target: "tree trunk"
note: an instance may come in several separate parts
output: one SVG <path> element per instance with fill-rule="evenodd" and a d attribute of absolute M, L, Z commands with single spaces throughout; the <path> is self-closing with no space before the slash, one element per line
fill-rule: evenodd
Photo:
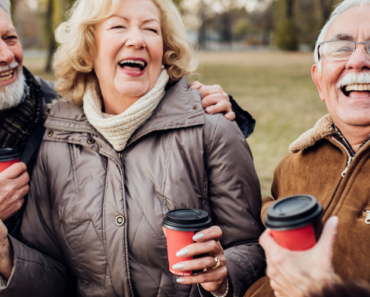
<path fill-rule="evenodd" d="M 289 20 L 290 19 L 293 17 L 294 13 L 294 0 L 287 0 L 286 5 L 286 16 Z"/>
<path fill-rule="evenodd" d="M 205 7 L 203 1 L 201 1 L 200 16 L 201 21 L 201 25 L 198 32 L 198 38 L 199 48 L 201 49 L 205 49 L 206 47 L 206 21 L 207 23 L 205 12 Z"/>
<path fill-rule="evenodd" d="M 56 49 L 56 44 L 55 39 L 53 22 L 54 4 L 54 0 L 48 0 L 47 6 L 46 19 L 46 25 L 48 44 L 48 54 L 46 66 L 45 71 L 50 72 L 52 71 L 52 61 L 54 53 Z"/>
<path fill-rule="evenodd" d="M 321 11 L 323 26 L 329 18 L 332 11 L 333 6 L 334 2 L 333 0 L 319 0 L 319 3 Z"/>

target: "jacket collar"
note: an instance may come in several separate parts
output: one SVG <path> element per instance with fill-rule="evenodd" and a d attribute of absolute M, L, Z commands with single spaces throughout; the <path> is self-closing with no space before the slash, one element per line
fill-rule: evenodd
<path fill-rule="evenodd" d="M 326 137 L 335 134 L 335 131 L 333 127 L 333 121 L 330 115 L 328 113 L 318 121 L 313 128 L 309 130 L 304 133 L 296 140 L 292 143 L 289 147 L 290 152 L 294 154 L 309 147 L 314 146 L 317 142 Z"/>
<path fill-rule="evenodd" d="M 189 84 L 186 78 L 182 78 L 178 83 L 168 89 L 165 95 L 148 121 L 139 128 L 132 136 L 127 144 L 126 148 L 135 141 L 151 132 L 172 129 L 183 128 L 205 124 L 205 119 L 200 96 L 199 91 L 189 89 Z M 65 102 L 57 102 L 52 108 L 48 117 L 45 123 L 45 127 L 55 130 L 59 130 L 68 132 L 89 133 L 96 135 L 104 139 L 96 129 L 90 124 L 85 115 L 82 106 L 78 106 Z"/>

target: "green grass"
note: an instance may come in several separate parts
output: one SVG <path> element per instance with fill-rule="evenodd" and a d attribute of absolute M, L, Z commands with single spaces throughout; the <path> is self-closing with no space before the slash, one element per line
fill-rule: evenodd
<path fill-rule="evenodd" d="M 311 67 L 313 63 L 312 54 L 292 53 L 200 53 L 199 57 L 200 63 L 200 81 L 205 84 L 220 84 L 226 92 L 232 95 L 244 109 L 248 110 L 253 115 L 257 122 L 255 133 L 248 140 L 252 150 L 256 169 L 260 179 L 263 197 L 269 195 L 274 171 L 279 162 L 288 151 L 289 144 L 304 132 L 312 127 L 320 117 L 327 113 L 325 105 L 319 99 L 316 87 L 311 79 Z"/>
<path fill-rule="evenodd" d="M 311 128 L 320 117 L 327 113 L 325 106 L 319 99 L 316 88 L 311 79 L 310 71 L 313 60 L 311 54 L 295 53 L 202 53 L 198 54 L 200 65 L 199 69 L 201 82 L 205 84 L 220 84 L 226 92 L 234 96 L 240 105 L 251 113 L 257 121 L 256 131 L 248 140 L 253 153 L 256 169 L 261 182 L 262 196 L 270 195 L 270 189 L 274 171 L 279 162 L 288 151 L 289 144 L 305 131 Z M 38 59 L 26 59 L 25 64 L 35 74 L 50 80 L 54 79 L 53 75 L 43 72 L 44 63 Z"/>

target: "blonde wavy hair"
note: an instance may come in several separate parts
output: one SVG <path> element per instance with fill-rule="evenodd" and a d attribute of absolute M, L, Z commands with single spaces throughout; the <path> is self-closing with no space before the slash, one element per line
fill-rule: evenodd
<path fill-rule="evenodd" d="M 122 0 L 77 0 L 67 15 L 68 20 L 59 26 L 56 31 L 56 40 L 60 45 L 54 57 L 54 68 L 57 79 L 56 86 L 56 91 L 67 100 L 79 105 L 83 105 L 83 97 L 88 86 L 88 84 L 97 82 L 97 78 L 93 68 L 92 63 L 88 62 L 96 52 L 95 39 L 95 29 L 97 24 L 115 14 L 119 8 Z M 171 0 L 152 0 L 159 9 L 161 16 L 161 25 L 164 47 L 163 63 L 168 71 L 171 83 L 179 80 L 184 76 L 194 73 L 197 67 L 197 62 L 194 57 L 192 48 L 187 38 L 185 26 L 182 21 L 181 16 L 177 8 Z"/>

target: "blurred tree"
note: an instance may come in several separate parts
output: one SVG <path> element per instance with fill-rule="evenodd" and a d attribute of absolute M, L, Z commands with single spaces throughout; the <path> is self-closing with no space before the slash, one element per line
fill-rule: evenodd
<path fill-rule="evenodd" d="M 45 29 L 45 36 L 48 53 L 46 66 L 44 70 L 48 72 L 52 71 L 52 64 L 53 56 L 56 50 L 57 46 L 55 39 L 55 30 L 58 24 L 64 21 L 65 16 L 65 12 L 72 6 L 75 0 L 40 0 L 40 4 L 41 8 L 44 12 L 45 22 L 44 31 Z"/>
<path fill-rule="evenodd" d="M 250 30 L 250 26 L 249 21 L 247 18 L 240 18 L 235 24 L 233 27 L 233 33 L 236 38 L 240 40 L 246 37 Z"/>
<path fill-rule="evenodd" d="M 15 26 L 16 24 L 15 15 L 16 7 L 18 4 L 19 0 L 10 0 L 11 6 L 11 11 L 12 19 Z"/>
<path fill-rule="evenodd" d="M 274 31 L 274 41 L 276 45 L 280 48 L 284 50 L 298 50 L 298 32 L 294 16 L 295 0 L 277 0 L 276 5 L 277 5 L 276 22 L 276 27 Z"/>

